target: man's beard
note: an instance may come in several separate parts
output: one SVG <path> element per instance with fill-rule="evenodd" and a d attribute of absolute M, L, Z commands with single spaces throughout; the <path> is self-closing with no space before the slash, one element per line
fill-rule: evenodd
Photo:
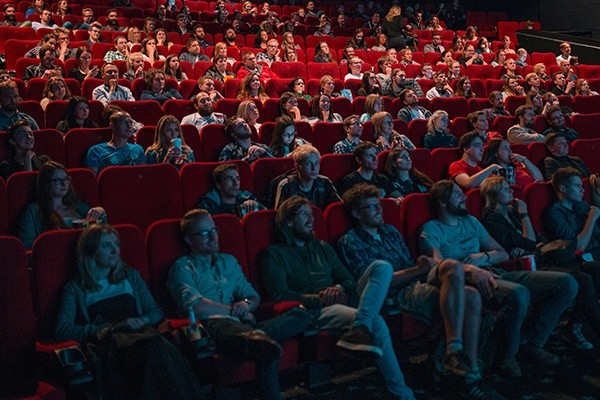
<path fill-rule="evenodd" d="M 448 204 L 448 210 L 452 215 L 459 216 L 463 216 L 468 215 L 468 212 L 466 208 L 462 207 L 459 206 L 461 205 L 456 205 Z"/>

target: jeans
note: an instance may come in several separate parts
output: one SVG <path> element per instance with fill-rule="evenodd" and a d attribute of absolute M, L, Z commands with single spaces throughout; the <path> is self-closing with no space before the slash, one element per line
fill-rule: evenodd
<path fill-rule="evenodd" d="M 391 281 L 393 272 L 392 266 L 386 262 L 377 260 L 373 262 L 365 271 L 357 283 L 357 289 L 360 296 L 358 308 L 354 308 L 344 305 L 336 304 L 322 308 L 317 316 L 317 322 L 321 330 L 333 330 L 338 331 L 361 325 L 366 326 L 372 334 L 375 345 L 381 348 L 383 355 L 378 360 L 377 365 L 384 378 L 388 390 L 403 400 L 415 399 L 412 391 L 406 384 L 395 354 L 388 327 L 380 312 L 386 298 Z"/>
<path fill-rule="evenodd" d="M 500 329 L 506 357 L 512 357 L 516 355 L 521 341 L 521 335 L 534 346 L 539 347 L 544 346 L 564 310 L 572 305 L 578 290 L 578 284 L 572 276 L 561 272 L 537 271 L 514 271 L 512 272 L 500 272 L 501 279 L 496 280 L 498 288 L 492 301 L 496 302 L 501 308 L 501 324 Z M 524 326 L 524 322 L 531 302 L 530 318 Z"/>
<path fill-rule="evenodd" d="M 214 341 L 218 351 L 233 358 L 240 358 L 240 350 L 232 345 L 231 338 L 241 333 L 258 329 L 263 331 L 270 337 L 280 343 L 290 339 L 304 331 L 310 323 L 310 315 L 305 309 L 296 307 L 274 318 L 262 321 L 256 324 L 244 323 L 229 319 L 213 319 L 203 322 Z M 264 400 L 277 400 L 281 399 L 278 369 L 279 359 L 267 360 L 256 361 L 256 370 L 259 389 L 259 399 Z"/>

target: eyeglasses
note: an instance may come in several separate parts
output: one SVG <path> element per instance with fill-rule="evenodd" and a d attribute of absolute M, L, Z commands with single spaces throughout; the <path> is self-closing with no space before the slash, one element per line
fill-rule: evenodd
<path fill-rule="evenodd" d="M 210 236 L 217 235 L 219 232 L 218 228 L 215 225 L 213 228 L 205 230 L 200 231 L 195 233 L 191 233 L 186 236 L 190 237 L 199 236 L 200 238 L 204 240 L 210 237 Z"/>
<path fill-rule="evenodd" d="M 296 85 L 300 85 L 305 86 L 305 83 L 303 82 L 296 82 Z"/>
<path fill-rule="evenodd" d="M 361 121 L 360 123 L 360 120 L 356 120 L 354 121 L 349 123 L 345 126 L 361 126 L 363 125 Z"/>
<path fill-rule="evenodd" d="M 61 178 L 51 179 L 50 182 L 54 185 L 61 186 L 64 184 L 70 184 L 71 182 L 71 177 L 69 176 L 65 176 L 67 177 Z"/>
<path fill-rule="evenodd" d="M 282 135 L 282 137 L 289 138 L 296 136 L 296 131 L 292 131 L 294 132 L 284 132 Z"/>

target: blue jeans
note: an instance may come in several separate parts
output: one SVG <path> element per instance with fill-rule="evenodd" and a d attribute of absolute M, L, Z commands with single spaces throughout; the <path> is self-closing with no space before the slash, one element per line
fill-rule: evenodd
<path fill-rule="evenodd" d="M 377 260 L 373 262 L 365 271 L 357 283 L 357 289 L 360 296 L 358 308 L 354 308 L 344 305 L 336 304 L 322 308 L 317 316 L 318 325 L 323 330 L 331 330 L 340 331 L 354 326 L 365 325 L 373 335 L 374 343 L 382 349 L 383 354 L 377 362 L 378 368 L 382 374 L 388 390 L 403 400 L 411 400 L 415 398 L 413 392 L 406 384 L 395 354 L 389 330 L 385 321 L 380 315 L 380 311 L 385 301 L 392 277 L 393 269 L 389 263 Z"/>
<path fill-rule="evenodd" d="M 517 271 L 507 272 L 499 271 L 501 276 L 497 281 L 498 287 L 493 300 L 501 309 L 502 323 L 500 327 L 506 357 L 516 356 L 521 340 L 521 335 L 534 346 L 543 347 L 557 324 L 562 313 L 573 304 L 578 290 L 578 284 L 572 276 L 560 272 L 538 271 Z M 524 322 L 531 302 L 530 318 L 524 326 Z"/>

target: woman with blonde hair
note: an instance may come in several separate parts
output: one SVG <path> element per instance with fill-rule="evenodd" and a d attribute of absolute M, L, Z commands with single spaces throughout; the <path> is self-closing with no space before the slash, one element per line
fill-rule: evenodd
<path fill-rule="evenodd" d="M 598 92 L 594 91 L 590 89 L 590 86 L 588 81 L 584 79 L 579 79 L 576 81 L 575 88 L 575 94 L 578 95 L 582 95 L 586 96 L 591 95 L 598 95 Z"/>
<path fill-rule="evenodd" d="M 242 118 L 249 126 L 254 128 L 257 133 L 260 128 L 261 124 L 257 122 L 260 115 L 256 104 L 254 100 L 244 100 L 239 104 L 236 116 L 238 118 Z"/>
<path fill-rule="evenodd" d="M 71 92 L 68 87 L 64 79 L 60 77 L 53 76 L 48 79 L 45 87 L 42 93 L 43 98 L 40 102 L 40 105 L 45 112 L 47 106 L 51 101 L 60 100 L 69 100 L 71 96 Z"/>
<path fill-rule="evenodd" d="M 257 99 L 264 103 L 269 97 L 265 91 L 259 75 L 255 73 L 250 73 L 244 77 L 242 81 L 236 98 L 241 100 L 250 99 Z"/>
<path fill-rule="evenodd" d="M 381 22 L 381 32 L 387 36 L 387 48 L 394 48 L 398 51 L 406 47 L 406 43 L 403 31 L 404 27 L 403 18 L 401 14 L 402 8 L 398 5 L 392 5 L 386 15 Z"/>
<path fill-rule="evenodd" d="M 545 64 L 541 63 L 540 63 L 533 65 L 533 72 L 537 74 L 540 78 L 543 81 L 547 80 L 551 80 L 551 77 L 547 75 L 547 70 Z"/>
<path fill-rule="evenodd" d="M 403 147 L 411 150 L 416 148 L 409 138 L 401 134 L 394 130 L 393 119 L 390 113 L 383 111 L 374 114 L 371 119 L 373 126 L 373 131 L 379 151 L 383 151 Z"/>
<path fill-rule="evenodd" d="M 437 148 L 449 148 L 458 147 L 458 141 L 455 136 L 448 132 L 448 127 L 449 117 L 447 112 L 443 110 L 436 110 L 429 118 L 427 124 L 427 132 L 423 139 L 423 146 L 430 151 Z"/>
<path fill-rule="evenodd" d="M 364 122 L 371 120 L 372 116 L 377 113 L 384 111 L 383 98 L 378 94 L 370 94 L 365 98 L 364 109 L 365 112 L 360 116 L 360 122 L 364 124 Z"/>
<path fill-rule="evenodd" d="M 502 94 L 503 100 L 510 96 L 521 96 L 525 95 L 524 89 L 519 83 L 517 79 L 513 77 L 508 77 L 505 81 Z"/>
<path fill-rule="evenodd" d="M 144 63 L 144 55 L 140 52 L 136 52 L 134 53 L 130 53 L 127 59 L 127 71 L 122 76 L 130 81 L 132 81 L 137 78 L 145 78 Z"/>
<path fill-rule="evenodd" d="M 154 140 L 153 144 L 145 150 L 146 160 L 148 164 L 169 163 L 180 169 L 184 164 L 195 161 L 193 151 L 185 142 L 181 129 L 180 121 L 172 115 L 165 115 L 159 120 L 155 129 Z"/>
<path fill-rule="evenodd" d="M 127 33 L 128 45 L 130 50 L 134 45 L 139 44 L 141 45 L 142 39 L 141 40 L 142 35 L 141 31 L 138 27 L 134 26 L 132 26 L 127 29 Z"/>
<path fill-rule="evenodd" d="M 228 57 L 227 50 L 227 44 L 223 42 L 218 42 L 217 44 L 216 42 L 213 52 L 213 58 L 210 60 L 214 62 L 214 58 L 219 55 L 222 55 L 226 57 L 227 63 L 231 66 L 233 66 L 237 60 L 236 59 L 232 57 Z"/>

